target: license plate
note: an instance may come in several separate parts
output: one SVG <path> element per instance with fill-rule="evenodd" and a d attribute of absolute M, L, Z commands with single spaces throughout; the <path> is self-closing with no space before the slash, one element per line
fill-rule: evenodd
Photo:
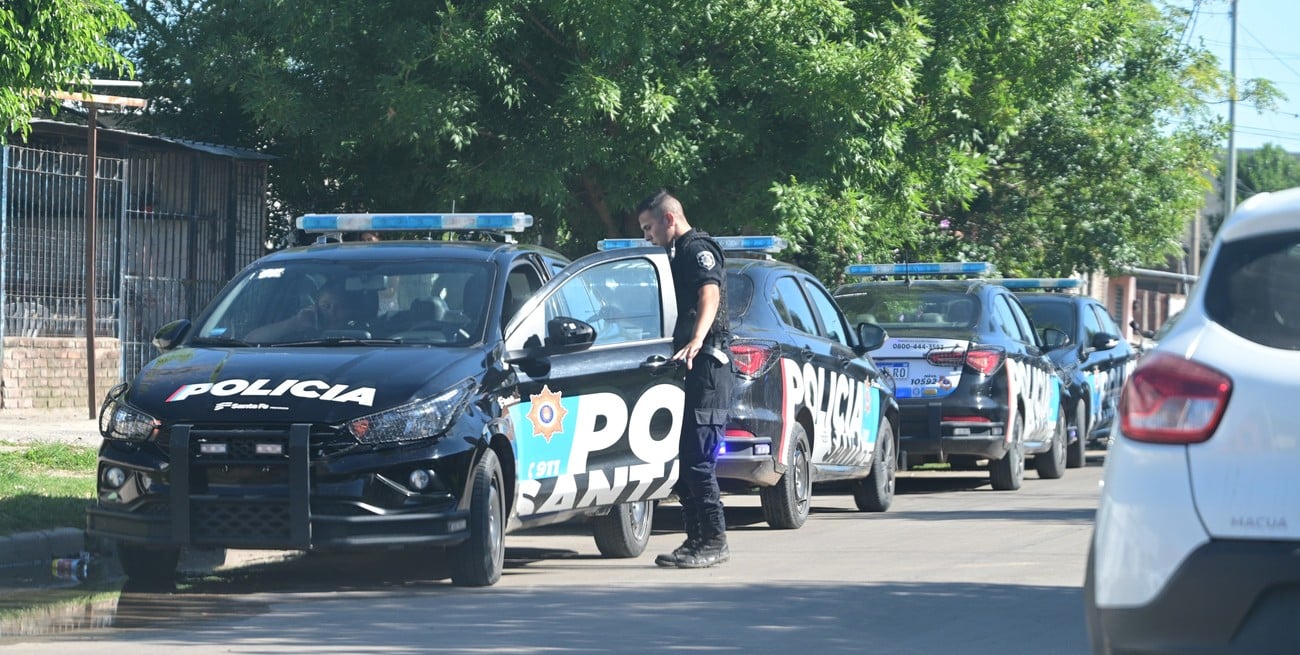
<path fill-rule="evenodd" d="M 885 363 L 881 365 L 887 373 L 897 381 L 906 381 L 909 377 L 909 367 L 908 363 Z"/>

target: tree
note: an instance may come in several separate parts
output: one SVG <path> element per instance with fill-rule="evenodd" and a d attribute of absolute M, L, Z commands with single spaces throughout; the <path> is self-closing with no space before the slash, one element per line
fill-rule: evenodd
<path fill-rule="evenodd" d="M 773 3 L 738 0 L 491 0 L 433 5 L 415 0 L 152 0 L 134 3 L 133 11 L 154 17 L 135 48 L 159 108 L 153 120 L 203 120 L 194 130 L 233 130 L 204 138 L 265 148 L 282 157 L 273 167 L 272 189 L 288 213 L 334 209 L 370 210 L 527 209 L 538 216 L 541 240 L 579 255 L 601 237 L 636 234 L 632 208 L 652 188 L 669 184 L 682 198 L 693 223 L 715 232 L 778 233 L 801 248 L 789 256 L 833 282 L 850 261 L 961 257 L 994 259 L 1006 273 L 1069 272 L 1154 260 L 1170 248 L 1202 190 L 1201 171 L 1210 167 L 1209 145 L 1220 132 L 1195 97 L 1218 82 L 1200 51 L 1179 44 L 1176 25 L 1145 0 L 801 0 Z"/>
<path fill-rule="evenodd" d="M 84 90 L 92 72 L 102 70 L 118 75 L 131 71 L 131 63 L 110 46 L 108 40 L 111 31 L 125 29 L 131 25 L 127 15 L 113 0 L 10 0 L 0 5 L 0 127 L 0 143 L 9 132 L 25 132 L 32 115 L 43 106 L 53 107 L 45 92 Z"/>

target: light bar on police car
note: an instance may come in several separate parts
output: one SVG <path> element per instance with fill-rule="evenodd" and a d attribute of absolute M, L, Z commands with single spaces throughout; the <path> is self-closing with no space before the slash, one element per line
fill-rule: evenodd
<path fill-rule="evenodd" d="M 1006 288 L 1014 290 L 1043 289 L 1075 289 L 1082 286 L 1082 281 L 1076 278 L 1006 278 L 1004 279 L 991 279 L 987 281 L 999 284 Z"/>
<path fill-rule="evenodd" d="M 788 247 L 788 243 L 785 239 L 775 236 L 713 236 L 714 239 L 724 251 L 756 251 L 770 253 L 776 253 L 780 252 Z M 597 248 L 602 251 L 653 246 L 651 242 L 645 239 L 607 239 L 597 242 Z"/>
<path fill-rule="evenodd" d="M 415 213 L 409 214 L 385 213 L 363 214 L 309 214 L 298 217 L 296 227 L 307 232 L 413 231 L 431 230 L 462 231 L 476 230 L 489 231 L 520 232 L 533 225 L 533 216 L 522 212 L 509 213 L 466 213 L 432 214 Z"/>
<path fill-rule="evenodd" d="M 848 275 L 857 276 L 895 276 L 918 275 L 985 275 L 990 274 L 995 270 L 991 262 L 910 262 L 891 264 L 856 264 L 847 266 L 845 270 Z"/>

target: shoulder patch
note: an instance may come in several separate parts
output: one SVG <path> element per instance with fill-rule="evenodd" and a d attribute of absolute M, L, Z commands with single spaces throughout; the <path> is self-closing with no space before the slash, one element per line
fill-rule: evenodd
<path fill-rule="evenodd" d="M 716 265 L 716 261 L 712 253 L 707 250 L 701 250 L 697 255 L 697 261 L 700 267 L 706 270 L 712 270 Z"/>

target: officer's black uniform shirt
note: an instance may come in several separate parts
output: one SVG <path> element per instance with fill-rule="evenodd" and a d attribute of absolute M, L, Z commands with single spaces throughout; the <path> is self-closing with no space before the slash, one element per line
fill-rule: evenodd
<path fill-rule="evenodd" d="M 721 348 L 727 347 L 729 333 L 723 253 L 718 244 L 706 233 L 693 229 L 678 238 L 674 243 L 672 251 L 671 269 L 673 275 L 678 313 L 673 335 L 674 349 L 681 349 L 693 336 L 698 312 L 699 290 L 709 284 L 719 285 L 720 300 L 714 323 L 705 338 L 705 345 Z"/>

